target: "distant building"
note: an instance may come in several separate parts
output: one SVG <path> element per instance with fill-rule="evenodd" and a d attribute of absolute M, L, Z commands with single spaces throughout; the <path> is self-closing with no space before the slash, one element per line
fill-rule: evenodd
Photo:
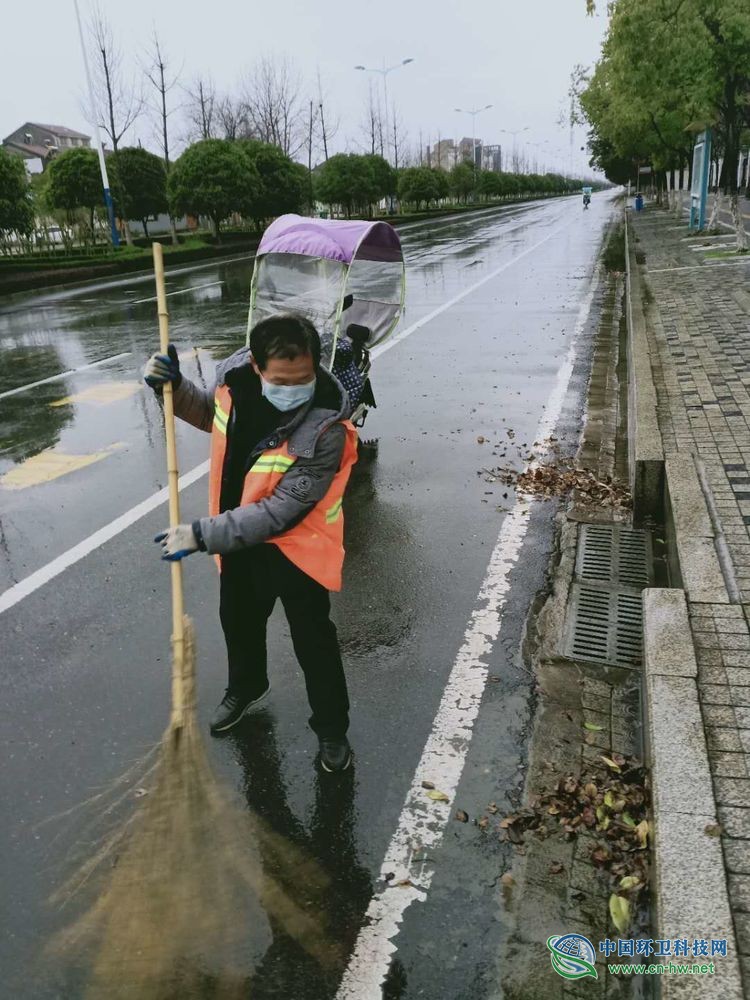
<path fill-rule="evenodd" d="M 91 137 L 63 126 L 26 122 L 3 140 L 2 146 L 9 152 L 22 157 L 26 162 L 27 170 L 31 173 L 40 173 L 50 160 L 59 152 L 69 148 L 80 147 L 90 148 Z"/>
<path fill-rule="evenodd" d="M 497 143 L 496 145 L 483 145 L 481 148 L 481 168 L 487 170 L 499 173 L 502 172 L 502 147 Z"/>
<path fill-rule="evenodd" d="M 457 150 L 453 139 L 442 139 L 430 149 L 428 149 L 428 161 L 431 166 L 447 171 L 451 169 L 457 161 Z"/>
<path fill-rule="evenodd" d="M 481 140 L 473 138 L 463 137 L 458 144 L 458 158 L 459 162 L 467 161 L 472 162 L 474 157 L 475 145 L 478 151 L 481 146 Z"/>

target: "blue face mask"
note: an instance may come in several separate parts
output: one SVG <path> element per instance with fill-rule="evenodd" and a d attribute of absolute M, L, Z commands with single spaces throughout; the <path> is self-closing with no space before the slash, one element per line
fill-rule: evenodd
<path fill-rule="evenodd" d="M 262 389 L 262 394 L 272 406 L 281 411 L 289 411 L 299 407 L 312 399 L 316 386 L 316 378 L 308 383 L 300 385 L 277 385 L 267 382 L 261 375 Z"/>

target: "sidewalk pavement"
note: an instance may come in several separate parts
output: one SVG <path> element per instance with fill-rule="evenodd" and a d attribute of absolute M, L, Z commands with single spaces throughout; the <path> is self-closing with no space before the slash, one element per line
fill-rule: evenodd
<path fill-rule="evenodd" d="M 660 885 L 659 859 L 680 850 L 686 863 L 684 894 L 688 899 L 694 890 L 712 910 L 710 920 L 727 923 L 727 899 L 736 937 L 729 952 L 739 956 L 745 996 L 750 996 L 750 278 L 750 259 L 727 256 L 721 239 L 692 236 L 673 214 L 653 207 L 630 215 L 631 250 L 638 261 L 646 332 L 664 460 L 668 540 L 675 555 L 671 590 L 646 592 L 646 667 L 657 835 L 657 909 L 670 907 L 669 870 L 678 870 L 680 857 L 662 864 L 667 876 Z M 674 655 L 671 665 L 653 665 L 660 658 L 655 643 L 649 664 L 649 603 L 660 610 L 678 624 L 686 600 L 694 651 L 677 650 L 678 640 L 671 644 Z M 735 970 L 716 994 L 703 991 L 703 996 L 742 996 Z M 721 827 L 721 853 L 706 832 L 715 816 Z M 673 702 L 671 720 L 655 718 L 680 690 L 686 697 Z M 662 913 L 657 919 L 685 920 L 684 912 Z M 694 699 L 696 679 L 699 708 L 691 717 L 690 690 Z M 680 729 L 688 749 L 683 758 Z"/>

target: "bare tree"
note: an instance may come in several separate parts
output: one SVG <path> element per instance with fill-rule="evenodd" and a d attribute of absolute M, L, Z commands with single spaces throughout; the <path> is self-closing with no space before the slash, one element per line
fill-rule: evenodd
<path fill-rule="evenodd" d="M 127 82 L 124 75 L 122 53 L 114 38 L 111 28 L 100 9 L 96 7 L 89 26 L 95 55 L 92 61 L 94 68 L 94 107 L 90 110 L 109 138 L 114 152 L 118 150 L 120 141 L 142 112 L 144 103 L 143 95 L 133 82 Z M 127 243 L 132 245 L 132 237 L 127 220 L 122 220 Z"/>
<path fill-rule="evenodd" d="M 179 77 L 179 71 L 170 77 L 169 67 L 158 36 L 154 31 L 152 44 L 151 65 L 146 70 L 146 75 L 155 93 L 155 103 L 152 107 L 157 119 L 159 127 L 159 137 L 165 168 L 165 174 L 169 174 L 170 167 L 168 118 L 173 113 L 168 107 L 168 95 L 177 84 Z M 178 241 L 174 219 L 170 213 L 170 230 L 173 245 L 178 245 Z"/>
<path fill-rule="evenodd" d="M 299 75 L 294 72 L 287 57 L 276 57 L 266 56 L 261 59 L 246 80 L 242 97 L 251 134 L 258 139 L 279 146 L 288 156 L 293 156 L 303 147 L 305 140 L 305 112 L 300 95 L 301 83 Z"/>
<path fill-rule="evenodd" d="M 253 129 L 250 124 L 247 107 L 243 100 L 235 98 L 230 95 L 225 95 L 215 104 L 215 111 L 221 137 L 232 141 L 242 138 L 249 138 L 256 137 Z"/>
<path fill-rule="evenodd" d="M 378 141 L 379 135 L 382 139 L 382 125 L 379 104 L 376 100 L 372 82 L 370 79 L 369 83 L 367 103 L 361 125 L 361 130 L 366 136 L 368 152 L 374 156 L 378 148 Z"/>
<path fill-rule="evenodd" d="M 189 86 L 184 89 L 188 99 L 185 105 L 185 111 L 188 122 L 188 138 L 203 140 L 216 137 L 217 117 L 217 98 L 214 84 L 210 76 L 203 77 L 199 75 L 195 77 Z"/>
<path fill-rule="evenodd" d="M 399 165 L 403 166 L 403 154 L 403 150 L 407 141 L 407 134 L 403 125 L 403 121 L 398 113 L 394 102 L 391 111 L 391 120 L 389 123 L 389 134 L 390 145 L 393 151 L 393 164 L 395 169 L 399 169 Z"/>

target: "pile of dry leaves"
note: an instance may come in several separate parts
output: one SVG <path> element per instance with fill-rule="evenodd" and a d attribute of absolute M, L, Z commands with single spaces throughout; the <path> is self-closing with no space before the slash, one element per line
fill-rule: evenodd
<path fill-rule="evenodd" d="M 592 768 L 580 778 L 571 775 L 560 777 L 550 791 L 531 800 L 529 806 L 500 820 L 498 828 L 504 838 L 517 845 L 523 844 L 526 834 L 531 832 L 538 837 L 557 835 L 569 840 L 583 834 L 590 840 L 589 859 L 609 879 L 611 916 L 618 930 L 624 933 L 631 920 L 631 914 L 648 888 L 649 842 L 651 831 L 648 816 L 650 800 L 647 771 L 637 759 L 615 754 L 611 757 L 601 756 L 601 766 Z M 551 874 L 559 874 L 564 869 L 557 864 Z"/>
<path fill-rule="evenodd" d="M 521 471 L 508 466 L 480 470 L 486 482 L 512 486 L 520 493 L 542 499 L 574 497 L 579 504 L 623 510 L 629 509 L 632 502 L 630 493 L 625 484 L 613 480 L 610 476 L 600 479 L 590 470 L 575 467 L 569 460 L 556 457 L 552 463 L 539 465 L 534 464 Z"/>

